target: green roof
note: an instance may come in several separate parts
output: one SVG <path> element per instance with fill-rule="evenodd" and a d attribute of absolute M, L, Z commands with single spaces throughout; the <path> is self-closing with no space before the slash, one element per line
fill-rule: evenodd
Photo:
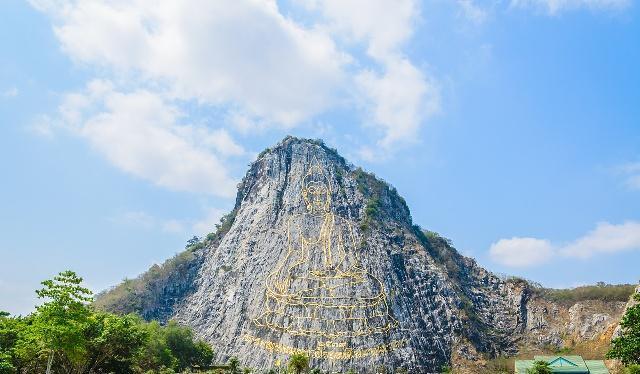
<path fill-rule="evenodd" d="M 544 361 L 548 363 L 553 373 L 589 374 L 609 374 L 609 372 L 604 364 L 604 362 L 600 360 L 590 360 L 586 361 L 580 356 L 570 355 L 572 356 L 535 356 L 533 360 L 515 360 L 515 370 L 516 374 L 526 374 L 527 369 L 533 367 L 535 361 Z"/>
<path fill-rule="evenodd" d="M 604 361 L 600 360 L 586 360 L 585 362 L 589 369 L 589 373 L 592 374 L 609 374 L 609 370 L 605 367 Z"/>

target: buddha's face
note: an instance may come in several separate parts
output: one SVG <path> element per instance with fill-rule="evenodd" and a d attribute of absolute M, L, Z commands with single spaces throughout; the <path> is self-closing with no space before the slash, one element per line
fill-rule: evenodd
<path fill-rule="evenodd" d="M 325 185 L 318 183 L 311 183 L 303 188 L 303 197 L 306 204 L 307 208 L 310 212 L 321 212 L 326 211 L 328 207 L 329 197 L 329 193 L 327 188 Z"/>

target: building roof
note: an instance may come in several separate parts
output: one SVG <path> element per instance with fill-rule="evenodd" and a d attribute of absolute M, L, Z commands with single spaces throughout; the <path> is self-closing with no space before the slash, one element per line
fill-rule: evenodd
<path fill-rule="evenodd" d="M 527 369 L 533 367 L 535 361 L 544 361 L 548 363 L 553 373 L 590 374 L 609 374 L 609 372 L 602 360 L 591 360 L 585 361 L 581 356 L 572 355 L 568 356 L 534 356 L 534 360 L 515 360 L 515 370 L 517 374 L 526 374 Z"/>
<path fill-rule="evenodd" d="M 585 360 L 586 364 L 589 369 L 589 373 L 592 374 L 609 374 L 609 371 L 605 365 L 604 361 L 600 360 Z"/>

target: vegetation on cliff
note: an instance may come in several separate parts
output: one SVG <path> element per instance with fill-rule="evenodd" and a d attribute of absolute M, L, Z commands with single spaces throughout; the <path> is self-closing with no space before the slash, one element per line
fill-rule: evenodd
<path fill-rule="evenodd" d="M 624 302 L 628 301 L 632 294 L 634 293 L 635 285 L 629 284 L 612 285 L 601 282 L 595 285 L 581 286 L 573 288 L 563 289 L 557 289 L 537 287 L 535 292 L 546 299 L 557 303 L 574 304 L 577 302 L 589 300 L 612 301 L 619 301 Z"/>
<path fill-rule="evenodd" d="M 634 295 L 635 300 L 639 303 L 629 307 L 622 318 L 620 325 L 622 331 L 622 335 L 612 340 L 611 344 L 611 348 L 607 355 L 608 358 L 613 358 L 618 359 L 626 365 L 640 365 L 640 293 Z"/>
<path fill-rule="evenodd" d="M 165 323 L 171 316 L 175 301 L 190 291 L 190 286 L 202 263 L 203 257 L 206 251 L 215 249 L 233 223 L 236 210 L 234 210 L 221 218 L 220 223 L 216 225 L 216 231 L 208 234 L 204 239 L 194 237 L 188 241 L 184 251 L 177 254 L 160 265 L 155 264 L 147 271 L 134 279 L 126 279 L 118 285 L 97 295 L 94 305 L 97 309 L 121 314 L 134 313 L 148 320 L 158 320 Z"/>

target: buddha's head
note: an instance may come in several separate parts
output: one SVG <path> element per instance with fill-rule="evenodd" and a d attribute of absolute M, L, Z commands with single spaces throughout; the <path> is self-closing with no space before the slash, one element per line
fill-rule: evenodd
<path fill-rule="evenodd" d="M 330 201 L 330 190 L 327 178 L 325 176 L 321 168 L 318 164 L 314 164 L 308 171 L 303 180 L 302 195 L 304 201 L 307 209 L 310 213 L 320 213 L 329 211 Z"/>

